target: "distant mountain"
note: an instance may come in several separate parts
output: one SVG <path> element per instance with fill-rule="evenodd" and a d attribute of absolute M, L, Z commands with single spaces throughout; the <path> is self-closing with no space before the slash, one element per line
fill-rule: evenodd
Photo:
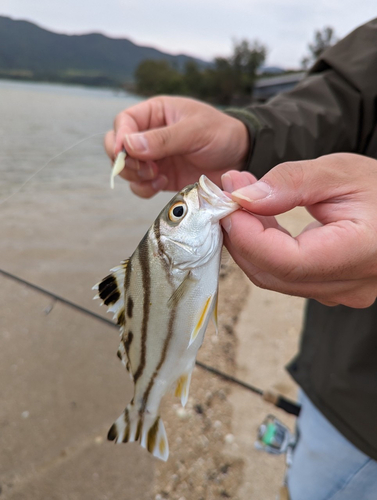
<path fill-rule="evenodd" d="M 0 77 L 18 78 L 25 79 L 89 84 L 94 85 L 122 85 L 126 82 L 132 81 L 134 72 L 140 62 L 146 59 L 166 60 L 181 69 L 187 61 L 194 60 L 201 66 L 209 63 L 183 54 L 175 55 L 162 52 L 151 47 L 139 46 L 127 39 L 113 39 L 98 33 L 93 33 L 85 35 L 67 35 L 59 34 L 43 29 L 29 21 L 14 20 L 8 17 L 0 16 Z"/>

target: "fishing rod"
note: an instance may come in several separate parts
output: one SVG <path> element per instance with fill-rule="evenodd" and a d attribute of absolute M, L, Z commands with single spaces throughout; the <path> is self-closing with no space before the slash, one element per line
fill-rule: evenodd
<path fill-rule="evenodd" d="M 260 396 L 266 401 L 290 414 L 298 416 L 301 408 L 297 403 L 277 393 L 270 391 L 264 391 L 252 385 L 242 381 L 215 368 L 198 361 L 195 362 L 197 366 L 229 382 L 231 382 L 244 388 Z M 89 316 L 98 321 L 100 321 L 113 328 L 119 329 L 119 326 L 110 320 L 58 295 L 15 275 L 0 268 L 0 273 L 4 276 L 39 292 L 80 312 Z"/>

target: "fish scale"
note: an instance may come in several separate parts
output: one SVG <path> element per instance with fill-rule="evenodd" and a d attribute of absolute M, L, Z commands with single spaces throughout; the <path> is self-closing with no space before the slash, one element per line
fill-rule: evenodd
<path fill-rule="evenodd" d="M 217 318 L 218 281 L 222 243 L 220 219 L 238 209 L 238 205 L 229 198 L 206 177 L 202 176 L 198 183 L 185 188 L 172 199 L 158 216 L 130 258 L 117 267 L 97 285 L 98 295 L 114 314 L 114 318 L 120 326 L 121 339 L 118 355 L 131 374 L 134 384 L 134 397 L 109 431 L 108 438 L 118 443 L 137 441 L 153 455 L 166 461 L 169 454 L 167 436 L 159 410 L 161 400 L 165 393 L 172 389 L 183 405 L 187 402 L 192 371 L 210 318 Z"/>

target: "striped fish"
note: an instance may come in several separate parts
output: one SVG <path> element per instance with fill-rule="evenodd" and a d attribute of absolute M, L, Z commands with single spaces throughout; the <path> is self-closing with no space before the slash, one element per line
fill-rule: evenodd
<path fill-rule="evenodd" d="M 169 452 L 165 428 L 159 413 L 160 402 L 166 392 L 173 389 L 184 407 L 188 399 L 190 381 L 198 350 L 202 343 L 207 325 L 212 315 L 217 327 L 217 309 L 218 281 L 222 243 L 220 219 L 238 209 L 238 205 L 229 198 L 205 176 L 201 176 L 199 182 L 185 188 L 174 197 L 162 211 L 144 237 L 131 257 L 116 268 L 94 288 L 98 288 L 98 295 L 109 308 L 120 327 L 121 338 L 118 355 L 132 377 L 134 384 L 134 397 L 109 431 L 108 439 L 117 443 L 139 441 L 142 446 L 155 456 L 166 462 Z"/>

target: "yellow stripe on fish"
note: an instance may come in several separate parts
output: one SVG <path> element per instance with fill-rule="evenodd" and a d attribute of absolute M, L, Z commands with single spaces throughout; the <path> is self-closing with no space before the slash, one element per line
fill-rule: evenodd
<path fill-rule="evenodd" d="M 209 319 L 212 315 L 217 325 L 218 281 L 222 243 L 220 219 L 238 209 L 238 205 L 231 200 L 212 182 L 202 176 L 197 184 L 185 188 L 172 199 L 159 215 L 130 258 L 117 267 L 97 285 L 98 295 L 114 314 L 114 318 L 120 326 L 121 340 L 117 355 L 129 371 L 134 383 L 134 397 L 109 431 L 108 439 L 118 443 L 137 441 L 153 455 L 167 461 L 169 450 L 165 429 L 159 413 L 160 402 L 165 393 L 173 387 L 183 406 L 188 399 L 190 381 L 198 350 L 201 346 Z"/>

